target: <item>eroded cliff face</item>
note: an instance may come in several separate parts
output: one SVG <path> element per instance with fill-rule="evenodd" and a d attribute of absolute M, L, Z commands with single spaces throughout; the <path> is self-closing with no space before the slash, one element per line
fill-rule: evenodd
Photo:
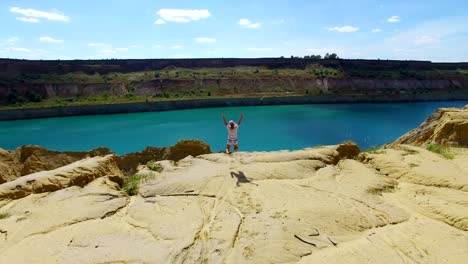
<path fill-rule="evenodd" d="M 128 95 L 161 97 L 168 93 L 171 97 L 178 96 L 194 97 L 199 96 L 206 97 L 209 91 L 211 97 L 222 96 L 259 96 L 272 94 L 276 96 L 281 95 L 305 95 L 316 96 L 323 95 L 378 96 L 386 95 L 391 96 L 397 96 L 401 94 L 414 95 L 437 93 L 451 93 L 463 91 L 468 91 L 468 79 L 440 79 L 422 80 L 412 79 L 404 80 L 351 78 L 341 79 L 314 79 L 292 78 L 251 78 L 245 79 L 162 80 L 134 83 L 130 85 L 119 83 L 97 84 L 32 84 L 24 83 L 20 84 L 0 85 L 0 101 L 6 102 L 10 94 L 26 97 L 30 94 L 39 95 L 42 99 L 61 98 L 85 98 L 99 96 L 124 96 Z"/>
<path fill-rule="evenodd" d="M 393 144 L 402 144 L 425 145 L 434 143 L 446 146 L 457 146 L 468 147 L 468 105 L 461 109 L 457 108 L 443 108 L 439 109 L 417 128 L 409 132 L 396 140 Z"/>

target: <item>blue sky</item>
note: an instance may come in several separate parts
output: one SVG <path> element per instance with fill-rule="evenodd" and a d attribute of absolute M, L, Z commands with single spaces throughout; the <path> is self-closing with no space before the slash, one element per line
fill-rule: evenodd
<path fill-rule="evenodd" d="M 440 61 L 468 61 L 468 0 L 446 0 L 442 1 L 428 0 L 397 1 L 367 0 L 352 1 L 338 0 L 325 1 L 309 0 L 285 1 L 273 0 L 242 0 L 230 1 L 210 0 L 188 1 L 166 0 L 162 1 L 136 0 L 93 0 L 68 1 L 58 0 L 24 0 L 20 1 L 0 0 L 0 57 L 28 59 L 94 59 L 117 58 L 196 58 L 219 57 L 259 57 L 300 56 L 335 52 L 342 58 L 408 59 Z"/>

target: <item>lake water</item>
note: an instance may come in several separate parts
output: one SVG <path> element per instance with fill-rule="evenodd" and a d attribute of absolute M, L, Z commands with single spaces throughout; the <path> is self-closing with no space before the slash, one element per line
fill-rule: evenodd
<path fill-rule="evenodd" d="M 366 104 L 325 104 L 243 107 L 215 108 L 125 114 L 38 119 L 0 122 L 0 148 L 11 149 L 27 144 L 33 144 L 56 150 L 88 150 L 102 146 L 108 147 L 118 154 L 139 151 L 148 146 L 169 146 L 182 139 L 198 139 L 208 142 L 214 152 L 225 149 L 227 133 L 220 114 L 225 113 L 228 119 L 239 120 L 239 111 L 244 113 L 245 119 L 239 129 L 239 146 L 242 151 L 263 151 L 287 149 L 299 149 L 311 146 L 337 144 L 347 140 L 355 141 L 362 149 L 390 142 L 417 126 L 439 107 L 463 107 L 468 101 L 451 101 L 444 102 L 392 103 Z"/>

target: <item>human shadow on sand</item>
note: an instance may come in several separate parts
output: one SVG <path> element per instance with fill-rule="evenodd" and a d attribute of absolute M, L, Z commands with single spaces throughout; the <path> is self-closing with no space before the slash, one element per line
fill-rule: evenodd
<path fill-rule="evenodd" d="M 236 172 L 232 171 L 230 174 L 232 178 L 237 178 L 237 182 L 236 185 L 239 186 L 240 186 L 241 183 L 248 183 L 253 184 L 257 186 L 259 185 L 254 183 L 253 183 L 245 176 L 244 172 L 240 171 Z"/>

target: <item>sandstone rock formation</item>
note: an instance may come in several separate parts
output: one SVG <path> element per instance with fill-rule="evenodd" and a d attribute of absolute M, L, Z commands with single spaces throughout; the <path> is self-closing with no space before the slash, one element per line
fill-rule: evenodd
<path fill-rule="evenodd" d="M 25 197 L 11 196 L 0 201 L 0 263 L 344 263 L 463 263 L 468 257 L 468 154 L 460 148 L 453 160 L 446 160 L 442 156 L 417 147 L 397 145 L 371 153 L 363 153 L 356 160 L 359 150 L 355 145 L 348 144 L 291 151 L 262 152 L 225 154 L 209 154 L 181 159 L 177 162 L 161 161 L 162 173 L 143 168 L 138 173 L 146 176 L 135 196 L 129 196 L 119 188 L 119 184 L 111 174 L 116 174 L 112 156 L 98 157 L 74 163 L 58 170 L 42 173 L 40 178 L 54 183 L 79 174 L 88 173 L 90 179 L 101 176 L 82 187 L 63 184 L 64 189 L 49 192 L 33 193 Z M 26 189 L 33 184 L 25 180 L 18 188 Z"/>
<path fill-rule="evenodd" d="M 182 140 L 178 142 L 177 141 L 176 145 L 169 147 L 148 147 L 141 152 L 130 153 L 117 157 L 117 162 L 122 171 L 127 174 L 132 174 L 136 172 L 138 165 L 142 164 L 146 164 L 149 160 L 168 160 L 177 161 L 188 156 L 196 156 L 211 153 L 211 149 L 209 145 L 203 141 L 195 140 Z"/>
<path fill-rule="evenodd" d="M 108 148 L 99 148 L 86 152 L 63 152 L 48 150 L 40 146 L 26 145 L 20 147 L 13 151 L 7 151 L 0 148 L 0 183 L 13 180 L 18 177 L 45 170 L 52 170 L 69 164 L 88 157 L 103 156 L 112 153 Z"/>
<path fill-rule="evenodd" d="M 422 145 L 431 143 L 435 143 L 447 146 L 459 146 L 468 147 L 468 105 L 461 109 L 457 108 L 443 108 L 439 109 L 417 128 L 404 135 L 395 141 L 393 144 L 405 144 Z"/>
<path fill-rule="evenodd" d="M 114 153 L 107 148 L 99 148 L 85 152 L 74 152 L 66 151 L 64 152 L 48 150 L 42 147 L 31 145 L 27 145 L 18 148 L 13 151 L 7 151 L 0 148 L 0 184 L 5 182 L 14 180 L 18 177 L 46 170 L 52 170 L 72 163 L 89 157 L 102 156 Z M 135 172 L 138 165 L 145 164 L 151 160 L 172 160 L 177 161 L 189 155 L 194 156 L 211 153 L 210 147 L 206 142 L 195 140 L 183 140 L 176 143 L 176 145 L 169 147 L 148 147 L 141 152 L 132 153 L 116 157 L 117 166 L 126 174 L 131 174 Z"/>
<path fill-rule="evenodd" d="M 52 192 L 72 186 L 77 186 L 82 187 L 97 178 L 105 176 L 108 176 L 114 179 L 122 178 L 123 176 L 115 161 L 115 155 L 108 155 L 103 157 L 99 157 L 87 158 L 51 171 L 43 171 L 31 174 L 0 185 L 0 199 L 16 199 L 21 198 L 33 193 L 37 193 Z M 114 180 L 117 182 L 122 182 L 122 180 Z"/>

